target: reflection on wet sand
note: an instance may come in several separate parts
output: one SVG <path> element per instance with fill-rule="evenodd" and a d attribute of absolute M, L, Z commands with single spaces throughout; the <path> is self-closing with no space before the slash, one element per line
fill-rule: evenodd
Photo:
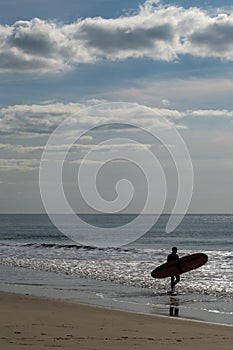
<path fill-rule="evenodd" d="M 170 299 L 170 303 L 169 314 L 170 316 L 174 316 L 178 317 L 179 315 L 179 298 L 176 297 L 171 295 Z"/>

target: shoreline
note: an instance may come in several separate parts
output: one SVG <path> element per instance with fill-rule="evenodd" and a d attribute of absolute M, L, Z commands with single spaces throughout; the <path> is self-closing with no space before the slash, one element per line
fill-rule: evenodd
<path fill-rule="evenodd" d="M 233 325 L 233 317 L 232 313 L 223 315 L 216 313 L 217 308 L 216 299 L 213 299 L 208 296 L 201 296 L 193 294 L 181 294 L 174 296 L 170 296 L 166 293 L 156 293 L 151 289 L 146 289 L 123 285 L 116 284 L 109 282 L 83 278 L 49 272 L 34 270 L 26 268 L 6 266 L 1 265 L 0 272 L 1 276 L 0 283 L 0 291 L 4 293 L 15 293 L 21 295 L 29 295 L 45 299 L 65 301 L 97 306 L 115 310 L 119 310 L 148 315 L 156 315 L 167 318 L 175 318 L 220 325 Z M 232 301 L 228 300 L 226 305 L 225 298 L 219 308 L 228 312 L 232 307 Z M 172 308 L 173 314 L 170 313 Z"/>
<path fill-rule="evenodd" d="M 1 295 L 6 295 L 18 297 L 22 297 L 48 301 L 62 303 L 66 304 L 70 304 L 82 306 L 91 307 L 98 309 L 103 309 L 109 311 L 118 312 L 135 315 L 134 314 L 145 316 L 149 316 L 157 318 L 167 319 L 171 319 L 180 322 L 178 321 L 185 322 L 189 322 L 201 324 L 213 325 L 223 327 L 233 327 L 233 325 L 229 324 L 220 323 L 201 320 L 192 318 L 191 316 L 189 317 L 172 316 L 160 314 L 152 314 L 140 311 L 134 310 L 120 309 L 116 307 L 112 306 L 99 305 L 90 303 L 72 300 L 56 298 L 54 298 L 46 296 L 39 296 L 31 294 L 26 293 L 26 294 L 14 292 L 9 292 L 1 291 L 0 289 L 0 297 L 1 299 Z"/>
<path fill-rule="evenodd" d="M 26 349 L 33 346 L 34 349 L 41 350 L 45 348 L 63 347 L 71 349 L 132 349 L 136 347 L 140 349 L 153 349 L 157 346 L 163 349 L 185 349 L 194 350 L 197 346 L 201 349 L 209 348 L 213 349 L 230 350 L 233 340 L 232 326 L 173 317 L 147 314 L 125 311 L 68 301 L 43 298 L 26 295 L 0 292 L 1 305 L 0 332 L 0 344 L 2 348 L 16 350 L 24 345 Z"/>

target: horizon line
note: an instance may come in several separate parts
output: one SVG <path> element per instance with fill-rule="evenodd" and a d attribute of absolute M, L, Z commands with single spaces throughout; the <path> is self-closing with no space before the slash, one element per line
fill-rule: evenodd
<path fill-rule="evenodd" d="M 233 211 L 232 213 L 216 212 L 201 212 L 185 213 L 178 213 L 174 214 L 170 213 L 160 213 L 162 214 L 156 213 L 145 213 L 143 214 L 134 212 L 126 213 L 94 213 L 86 212 L 84 213 L 75 213 L 75 215 L 157 215 L 155 216 L 170 215 L 177 216 L 184 215 L 182 216 L 191 215 L 233 215 Z M 33 212 L 29 213 L 17 212 L 0 212 L 0 215 L 48 215 L 46 216 L 53 215 L 73 215 L 69 213 L 51 213 L 49 214 L 45 212 Z"/>

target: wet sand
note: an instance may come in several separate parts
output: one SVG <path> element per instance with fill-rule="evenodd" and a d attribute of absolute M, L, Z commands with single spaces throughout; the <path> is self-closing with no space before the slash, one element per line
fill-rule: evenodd
<path fill-rule="evenodd" d="M 0 349 L 8 350 L 23 349 L 33 349 L 37 350 L 48 349 L 79 349 L 98 350 L 141 349 L 145 350 L 192 349 L 230 350 L 233 343 L 233 327 L 199 322 L 172 317 L 165 317 L 127 312 L 69 302 L 53 300 L 7 293 L 0 293 L 1 304 L 0 331 Z"/>

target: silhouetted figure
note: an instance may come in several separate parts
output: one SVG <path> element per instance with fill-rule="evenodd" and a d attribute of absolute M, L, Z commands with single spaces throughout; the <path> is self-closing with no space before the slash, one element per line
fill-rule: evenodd
<path fill-rule="evenodd" d="M 179 257 L 177 253 L 177 248 L 175 247 L 172 248 L 172 253 L 169 254 L 167 258 L 167 262 L 172 261 L 176 261 L 177 263 L 178 268 L 181 274 L 182 272 L 181 266 L 180 262 Z M 175 276 L 171 276 L 171 292 L 173 292 L 176 284 L 179 283 L 180 279 L 180 275 L 179 274 Z"/>

